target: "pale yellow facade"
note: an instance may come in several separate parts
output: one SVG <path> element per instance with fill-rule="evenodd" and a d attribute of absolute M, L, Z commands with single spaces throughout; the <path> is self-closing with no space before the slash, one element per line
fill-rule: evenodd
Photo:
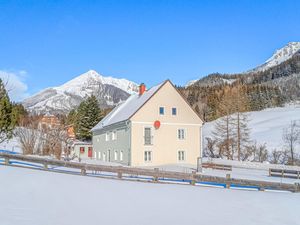
<path fill-rule="evenodd" d="M 134 115 L 130 118 L 131 126 L 131 166 L 155 166 L 159 165 L 183 163 L 196 165 L 197 159 L 201 153 L 201 133 L 202 121 L 169 81 L 167 81 Z M 145 127 L 151 128 L 152 137 L 152 144 L 148 145 L 145 145 L 144 140 L 144 131 Z M 178 129 L 184 129 L 184 139 L 179 139 L 178 134 Z M 151 152 L 151 160 L 145 160 L 145 151 Z M 160 121 L 161 125 L 157 130 L 154 126 L 154 121 Z M 160 115 L 159 108 L 164 107 L 164 115 Z M 176 108 L 176 115 L 172 115 L 172 108 Z M 180 160 L 179 151 L 183 152 Z"/>

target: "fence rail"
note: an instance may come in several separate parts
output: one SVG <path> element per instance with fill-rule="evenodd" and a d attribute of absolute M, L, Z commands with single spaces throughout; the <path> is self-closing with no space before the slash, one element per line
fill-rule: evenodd
<path fill-rule="evenodd" d="M 228 188 L 233 187 L 250 188 L 254 188 L 262 191 L 267 189 L 274 190 L 278 190 L 296 192 L 300 192 L 300 183 L 291 184 L 263 181 L 240 179 L 231 178 L 229 174 L 225 177 L 221 177 L 198 174 L 196 172 L 188 173 L 168 171 L 159 170 L 158 168 L 152 169 L 133 168 L 129 167 L 117 166 L 111 166 L 90 164 L 75 162 L 71 162 L 52 159 L 48 159 L 39 157 L 20 155 L 9 154 L 5 153 L 0 153 L 0 158 L 4 158 L 4 164 L 7 165 L 16 166 L 11 164 L 14 160 L 25 162 L 36 163 L 41 164 L 40 169 L 52 171 L 48 166 L 52 166 L 63 167 L 73 169 L 79 169 L 81 175 L 91 175 L 86 171 L 90 171 L 95 174 L 101 172 L 106 172 L 114 174 L 116 178 L 121 179 L 126 178 L 126 176 L 139 177 L 147 177 L 151 179 L 151 181 L 157 182 L 160 181 L 172 180 L 183 181 L 188 182 L 193 185 L 199 184 L 210 185 L 217 185 L 222 186 Z"/>
<path fill-rule="evenodd" d="M 202 163 L 202 168 L 209 168 L 213 169 L 222 170 L 232 171 L 232 166 L 230 165 L 221 164 L 211 163 Z"/>
<path fill-rule="evenodd" d="M 292 170 L 278 169 L 274 169 L 270 168 L 269 171 L 269 176 L 279 177 L 286 178 L 300 179 L 300 170 Z"/>

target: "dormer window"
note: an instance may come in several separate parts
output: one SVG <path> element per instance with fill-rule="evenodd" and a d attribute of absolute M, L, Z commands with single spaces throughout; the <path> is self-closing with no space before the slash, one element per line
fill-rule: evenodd
<path fill-rule="evenodd" d="M 172 108 L 172 115 L 177 115 L 177 108 Z"/>
<path fill-rule="evenodd" d="M 164 107 L 159 107 L 159 113 L 160 115 L 164 115 Z"/>

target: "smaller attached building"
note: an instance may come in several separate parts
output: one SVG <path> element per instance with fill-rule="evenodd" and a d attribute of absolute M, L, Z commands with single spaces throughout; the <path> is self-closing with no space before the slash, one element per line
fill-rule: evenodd
<path fill-rule="evenodd" d="M 71 156 L 75 156 L 80 159 L 89 159 L 93 158 L 93 150 L 92 143 L 87 142 L 75 141 L 72 146 L 71 149 Z"/>
<path fill-rule="evenodd" d="M 94 158 L 105 161 L 116 162 L 132 166 L 151 166 L 180 163 L 197 164 L 197 158 L 202 154 L 201 143 L 201 135 L 202 121 L 198 115 L 192 108 L 169 80 L 147 90 L 143 83 L 140 87 L 139 93 L 131 96 L 123 103 L 118 106 L 113 110 L 92 129 L 93 135 L 93 144 Z"/>

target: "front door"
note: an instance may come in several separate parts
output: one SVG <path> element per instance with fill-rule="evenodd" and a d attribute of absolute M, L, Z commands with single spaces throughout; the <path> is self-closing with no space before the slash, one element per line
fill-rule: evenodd
<path fill-rule="evenodd" d="M 93 151 L 92 153 L 92 147 L 88 147 L 88 157 L 92 158 Z"/>

